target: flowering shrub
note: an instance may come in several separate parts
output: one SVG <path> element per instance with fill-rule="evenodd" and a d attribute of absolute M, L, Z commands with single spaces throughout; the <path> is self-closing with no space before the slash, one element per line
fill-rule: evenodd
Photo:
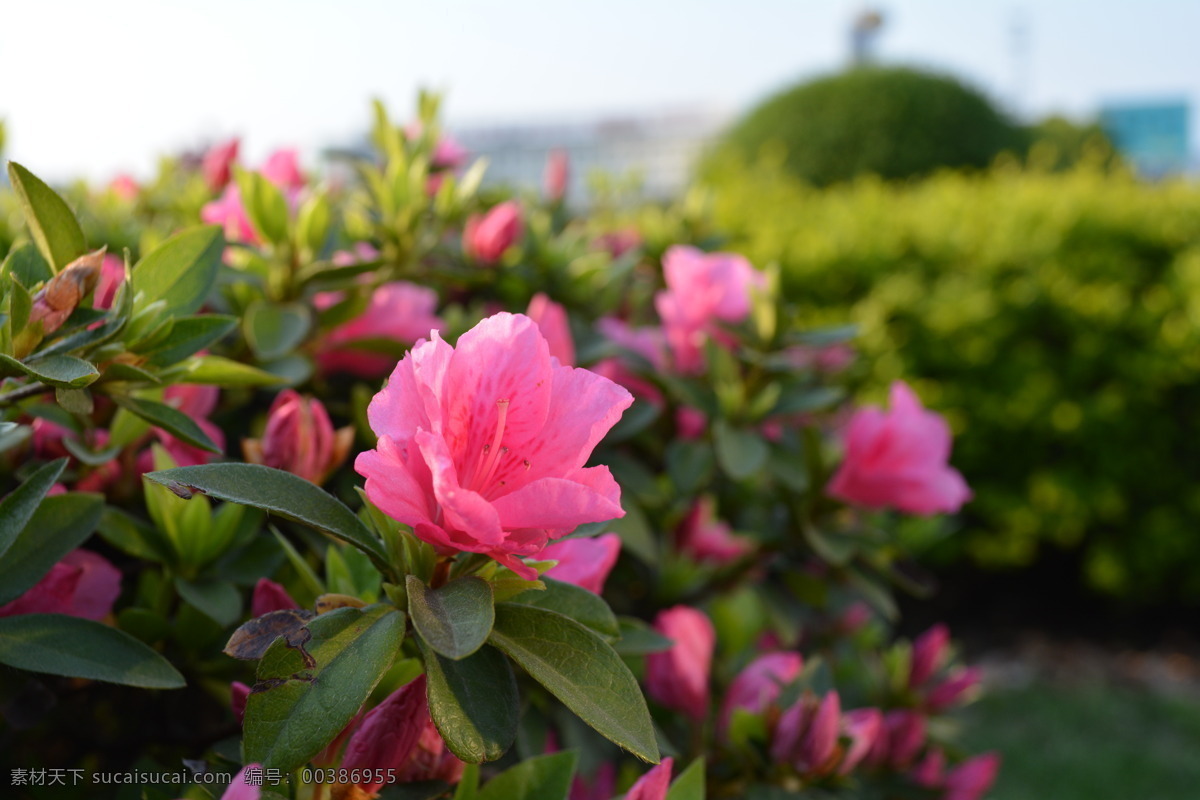
<path fill-rule="evenodd" d="M 703 252 L 684 209 L 654 210 L 655 240 L 595 217 L 571 219 L 561 201 L 567 166 L 555 155 L 547 197 L 480 194 L 480 170 L 440 134 L 431 98 L 423 98 L 420 124 L 398 127 L 378 108 L 373 154 L 344 186 L 308 182 L 293 152 L 280 151 L 258 172 L 240 167 L 236 140 L 191 163 L 169 164 L 153 185 L 120 189 L 121 214 L 102 209 L 114 191 L 87 198 L 80 216 L 23 166 L 9 166 L 30 239 L 13 243 L 0 275 L 0 450 L 10 491 L 0 502 L 0 663 L 38 676 L 13 692 L 36 712 L 11 757 L 33 756 L 66 720 L 30 698 L 74 692 L 73 714 L 107 714 L 109 683 L 133 687 L 120 721 L 162 769 L 201 758 L 239 775 L 224 797 L 610 798 L 794 797 L 983 797 L 995 776 L 997 757 L 962 753 L 943 717 L 977 691 L 979 673 L 954 663 L 943 626 L 910 643 L 890 641 L 894 585 L 905 585 L 894 514 L 955 513 L 970 491 L 949 463 L 949 429 L 904 383 L 894 386 L 891 410 L 855 409 L 840 382 L 853 332 L 800 328 L 775 273 L 734 254 Z M 80 763 L 128 767 L 129 756 L 96 740 Z M 190 723 L 156 730 L 147 709 L 161 702 Z"/>

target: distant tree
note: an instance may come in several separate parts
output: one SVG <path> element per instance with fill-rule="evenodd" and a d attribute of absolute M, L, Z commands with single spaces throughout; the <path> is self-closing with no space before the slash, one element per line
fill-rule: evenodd
<path fill-rule="evenodd" d="M 1102 166 L 1111 166 L 1119 162 L 1119 156 L 1112 141 L 1096 121 L 1078 122 L 1056 115 L 1041 120 L 1028 128 L 1030 163 L 1041 168 L 1056 171 L 1067 169 L 1083 161 Z"/>

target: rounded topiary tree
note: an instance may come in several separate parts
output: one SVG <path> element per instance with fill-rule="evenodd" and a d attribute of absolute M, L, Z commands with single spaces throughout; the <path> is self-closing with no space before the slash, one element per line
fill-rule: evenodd
<path fill-rule="evenodd" d="M 940 167 L 984 167 L 1004 149 L 1023 150 L 1026 137 L 1021 128 L 1005 118 L 985 96 L 952 78 L 909 68 L 862 67 L 807 82 L 777 94 L 748 113 L 728 133 L 724 143 L 748 159 L 757 159 L 766 147 L 782 147 L 786 169 L 816 185 L 826 185 L 872 172 L 890 180 L 926 174 Z"/>

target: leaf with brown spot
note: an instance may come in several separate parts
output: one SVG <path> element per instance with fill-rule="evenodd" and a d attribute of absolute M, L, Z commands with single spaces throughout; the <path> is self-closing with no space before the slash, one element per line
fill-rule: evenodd
<path fill-rule="evenodd" d="M 316 616 L 313 612 L 303 609 L 283 609 L 270 612 L 247 622 L 238 628 L 230 638 L 223 652 L 232 657 L 242 660 L 256 660 L 261 658 L 276 638 L 283 637 L 289 647 L 299 649 L 305 656 L 304 645 L 312 638 L 306 626 L 308 622 Z"/>

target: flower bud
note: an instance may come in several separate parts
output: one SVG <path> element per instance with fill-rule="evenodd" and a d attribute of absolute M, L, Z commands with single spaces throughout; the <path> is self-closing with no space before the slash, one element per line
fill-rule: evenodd
<path fill-rule="evenodd" d="M 775 761 L 788 763 L 803 775 L 816 776 L 828 773 L 836 764 L 838 737 L 841 722 L 840 697 L 836 691 L 830 691 L 818 703 L 813 695 L 807 693 L 782 714 L 774 734 L 770 752 Z"/>
<path fill-rule="evenodd" d="M 278 583 L 266 578 L 260 578 L 253 590 L 251 602 L 251 616 L 257 618 L 273 611 L 300 608 L 299 604 L 292 598 L 284 587 Z"/>
<path fill-rule="evenodd" d="M 847 712 L 842 719 L 842 732 L 850 740 L 838 769 L 838 775 L 848 775 L 859 763 L 864 760 L 882 734 L 884 726 L 882 712 L 875 708 L 863 708 Z"/>
<path fill-rule="evenodd" d="M 699 610 L 681 605 L 659 612 L 654 626 L 657 631 L 675 643 L 668 651 L 649 654 L 646 659 L 646 689 L 649 696 L 664 707 L 684 714 L 697 722 L 702 721 L 708 712 L 710 691 L 709 678 L 715 643 L 715 631 L 709 618 Z"/>
<path fill-rule="evenodd" d="M 995 780 L 1000 766 L 1000 755 L 994 752 L 980 755 L 967 760 L 947 773 L 943 785 L 945 792 L 942 800 L 979 800 L 988 792 Z"/>
<path fill-rule="evenodd" d="M 730 526 L 715 517 L 715 504 L 712 496 L 704 496 L 697 500 L 678 532 L 679 549 L 697 562 L 724 565 L 747 554 L 753 548 L 749 540 L 734 535 Z"/>
<path fill-rule="evenodd" d="M 101 249 L 78 257 L 51 279 L 32 297 L 32 307 L 28 321 L 30 326 L 40 322 L 43 334 L 49 334 L 59 329 L 87 294 L 93 291 L 99 278 L 106 248 Z"/>
<path fill-rule="evenodd" d="M 664 757 L 660 763 L 641 776 L 625 796 L 625 800 L 665 800 L 669 788 L 674 760 L 670 757 Z"/>
<path fill-rule="evenodd" d="M 250 686 L 238 681 L 233 681 L 230 687 L 231 693 L 230 704 L 231 709 L 239 724 L 244 724 L 244 717 L 246 704 L 250 693 Z"/>
<path fill-rule="evenodd" d="M 968 701 L 969 697 L 977 688 L 981 681 L 982 673 L 979 667 L 959 668 L 944 681 L 932 689 L 926 697 L 926 705 L 931 711 L 936 712 L 942 711 L 950 707 Z"/>
<path fill-rule="evenodd" d="M 568 154 L 565 150 L 555 149 L 549 153 L 546 164 L 543 183 L 545 198 L 552 203 L 562 202 L 565 197 L 568 188 L 570 167 Z"/>
<path fill-rule="evenodd" d="M 237 158 L 240 144 L 239 139 L 235 138 L 221 144 L 217 145 L 209 149 L 204 155 L 201 168 L 204 178 L 210 189 L 214 192 L 222 190 L 230 182 L 232 175 L 232 167 Z"/>
<path fill-rule="evenodd" d="M 348 427 L 335 431 L 323 405 L 316 399 L 306 399 L 293 390 L 287 388 L 278 395 L 269 410 L 267 425 L 261 440 L 247 439 L 242 443 L 246 461 L 288 471 L 313 483 L 320 484 L 346 460 L 353 438 L 353 429 Z"/>
<path fill-rule="evenodd" d="M 261 174 L 278 187 L 283 190 L 304 188 L 305 184 L 305 178 L 299 164 L 299 157 L 296 149 L 279 149 L 270 155 L 261 170 Z"/>
<path fill-rule="evenodd" d="M 722 704 L 718 727 L 719 734 L 723 737 L 727 735 L 735 710 L 740 709 L 756 714 L 762 713 L 775 703 L 783 688 L 796 679 L 803 667 L 803 657 L 797 652 L 776 652 L 760 656 L 743 669 L 729 686 Z"/>
<path fill-rule="evenodd" d="M 425 693 L 426 677 L 421 675 L 392 693 L 381 703 L 365 715 L 361 725 L 349 740 L 341 764 L 341 769 L 375 771 L 385 774 L 387 770 L 397 770 L 410 759 L 423 730 L 425 720 L 429 715 Z M 384 784 L 381 780 L 361 785 L 366 792 L 375 792 Z"/>
<path fill-rule="evenodd" d="M 495 265 L 507 250 L 517 243 L 522 231 L 522 214 L 520 206 L 514 201 L 507 201 L 496 206 L 483 215 L 473 215 L 468 220 L 463 233 L 463 249 L 468 256 L 486 265 Z"/>
<path fill-rule="evenodd" d="M 913 644 L 909 680 L 909 686 L 914 688 L 928 681 L 941 665 L 946 656 L 950 637 L 948 628 L 939 622 L 915 640 Z"/>

